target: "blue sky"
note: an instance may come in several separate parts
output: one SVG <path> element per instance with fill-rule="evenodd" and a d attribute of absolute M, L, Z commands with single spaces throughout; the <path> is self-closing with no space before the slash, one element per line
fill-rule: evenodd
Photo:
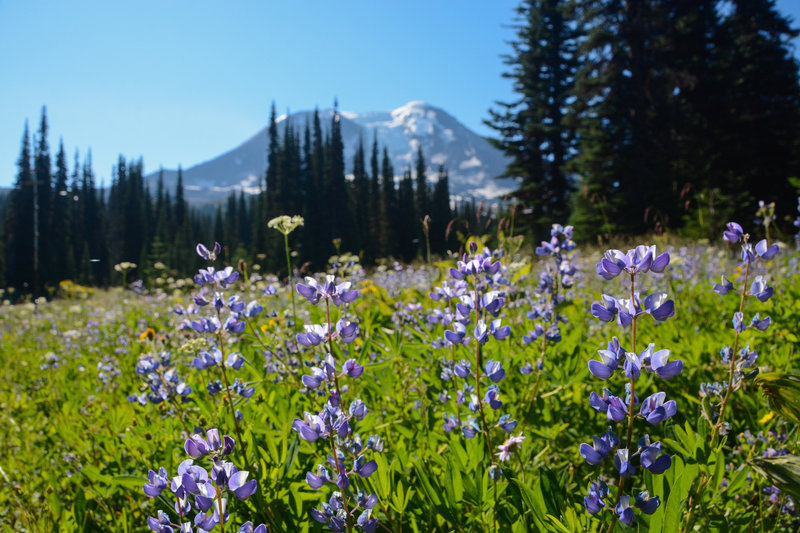
<path fill-rule="evenodd" d="M 330 107 L 335 96 L 344 111 L 390 110 L 413 100 L 423 100 L 446 110 L 478 133 L 490 134 L 481 123 L 494 101 L 512 99 L 511 83 L 500 76 L 506 69 L 499 56 L 510 51 L 507 41 L 515 37 L 511 25 L 518 0 L 322 0 L 204 1 L 200 0 L 74 1 L 0 0 L 0 187 L 13 183 L 25 119 L 36 130 L 42 104 L 47 106 L 52 153 L 62 136 L 71 163 L 76 148 L 83 156 L 91 146 L 95 173 L 108 184 L 111 168 L 119 155 L 144 158 L 146 169 L 189 167 L 233 148 L 265 126 L 271 101 L 275 100 L 279 112 Z M 800 1 L 778 0 L 779 7 L 800 21 Z"/>

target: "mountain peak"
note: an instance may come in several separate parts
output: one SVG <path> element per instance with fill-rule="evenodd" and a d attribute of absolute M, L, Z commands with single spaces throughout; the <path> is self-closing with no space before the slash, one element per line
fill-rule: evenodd
<path fill-rule="evenodd" d="M 445 111 L 420 100 L 413 100 L 391 111 L 356 112 L 340 111 L 341 128 L 347 172 L 351 172 L 352 162 L 359 143 L 377 136 L 379 144 L 386 148 L 397 175 L 414 166 L 418 149 L 422 149 L 427 165 L 428 181 L 435 182 L 435 170 L 440 164 L 448 170 L 451 193 L 456 196 L 489 199 L 501 196 L 514 188 L 513 179 L 495 180 L 505 170 L 506 160 L 502 153 Z M 267 133 L 265 128 L 239 146 L 217 157 L 182 171 L 187 197 L 197 203 L 214 203 L 220 201 L 232 191 L 256 192 L 266 169 Z M 313 111 L 300 111 L 276 117 L 276 122 L 282 123 L 289 119 L 298 130 L 313 117 Z M 169 187 L 175 181 L 175 171 L 166 171 L 164 177 Z M 319 110 L 321 117 L 331 117 L 333 109 Z M 322 120 L 322 128 L 328 129 L 330 120 Z M 285 128 L 279 127 L 277 132 L 282 136 Z"/>

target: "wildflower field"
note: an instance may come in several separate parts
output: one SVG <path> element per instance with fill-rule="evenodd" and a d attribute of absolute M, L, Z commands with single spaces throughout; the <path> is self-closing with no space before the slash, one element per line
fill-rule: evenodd
<path fill-rule="evenodd" d="M 0 347 L 4 372 L 0 385 L 2 443 L 0 517 L 3 531 L 227 532 L 378 531 L 405 532 L 654 531 L 795 531 L 799 530 L 800 464 L 798 460 L 800 272 L 796 247 L 750 237 L 733 222 L 716 242 L 617 244 L 618 250 L 574 247 L 571 228 L 554 225 L 550 239 L 533 250 L 512 239 L 469 239 L 459 254 L 427 265 L 388 264 L 366 272 L 354 257 L 333 257 L 326 272 L 281 279 L 260 272 L 258 266 L 219 261 L 219 245 L 198 245 L 197 252 L 207 265 L 190 281 L 162 276 L 152 284 L 91 291 L 65 282 L 57 299 L 0 306 Z"/>

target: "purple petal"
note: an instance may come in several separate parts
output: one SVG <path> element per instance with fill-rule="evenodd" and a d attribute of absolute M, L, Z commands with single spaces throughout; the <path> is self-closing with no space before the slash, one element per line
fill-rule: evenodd
<path fill-rule="evenodd" d="M 241 501 L 243 501 L 250 497 L 257 489 L 257 480 L 251 480 L 244 484 L 240 487 L 234 491 L 234 496 Z"/>
<path fill-rule="evenodd" d="M 591 374 L 601 379 L 606 379 L 613 375 L 613 370 L 604 364 L 600 362 L 595 360 L 588 361 L 588 367 Z"/>
<path fill-rule="evenodd" d="M 597 452 L 593 447 L 583 442 L 580 446 L 580 455 L 591 465 L 597 465 L 602 461 L 604 457 Z"/>
<path fill-rule="evenodd" d="M 656 370 L 656 374 L 660 377 L 664 379 L 668 380 L 677 375 L 681 372 L 683 368 L 683 364 L 681 360 L 678 360 L 667 363 Z"/>
<path fill-rule="evenodd" d="M 652 264 L 650 268 L 651 271 L 658 273 L 662 272 L 670 262 L 670 258 L 669 253 L 665 252 L 654 259 Z"/>
<path fill-rule="evenodd" d="M 671 467 L 671 459 L 669 455 L 663 454 L 656 459 L 648 468 L 652 473 L 657 474 L 661 474 Z"/>
<path fill-rule="evenodd" d="M 358 472 L 362 477 L 367 478 L 373 473 L 377 470 L 377 464 L 373 459 L 362 466 Z"/>

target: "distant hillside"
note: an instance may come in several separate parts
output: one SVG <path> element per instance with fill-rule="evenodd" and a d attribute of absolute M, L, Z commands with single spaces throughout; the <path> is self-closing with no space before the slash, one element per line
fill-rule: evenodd
<path fill-rule="evenodd" d="M 429 180 L 434 180 L 439 165 L 443 164 L 448 170 L 451 193 L 458 196 L 493 199 L 514 189 L 514 181 L 509 179 L 494 179 L 505 170 L 506 161 L 502 153 L 446 112 L 423 102 L 415 101 L 391 111 L 360 113 L 340 111 L 347 172 L 351 172 L 352 159 L 361 138 L 369 152 L 375 134 L 381 147 L 386 146 L 398 177 L 408 167 L 413 168 L 417 150 L 420 145 L 427 160 Z M 264 176 L 266 169 L 267 136 L 266 127 L 235 148 L 205 162 L 183 170 L 186 199 L 195 206 L 219 202 L 233 190 L 243 190 L 248 193 L 257 193 L 258 177 Z M 279 131 L 282 135 L 284 122 L 290 119 L 295 128 L 302 129 L 313 118 L 313 111 L 304 111 L 278 118 Z M 177 174 L 175 169 L 164 169 L 165 184 L 171 188 L 175 186 Z M 333 110 L 320 111 L 323 128 L 328 130 Z M 146 176 L 154 184 L 157 172 Z"/>

